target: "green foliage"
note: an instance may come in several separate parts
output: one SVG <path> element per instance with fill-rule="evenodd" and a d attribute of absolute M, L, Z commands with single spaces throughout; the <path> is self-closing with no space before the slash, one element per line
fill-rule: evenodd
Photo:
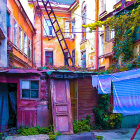
<path fill-rule="evenodd" d="M 20 127 L 17 131 L 18 133 L 24 136 L 32 135 L 47 134 L 49 135 L 49 139 L 54 140 L 56 139 L 56 137 L 61 135 L 62 134 L 58 131 L 55 135 L 54 130 L 54 129 L 52 125 L 50 125 L 48 126 L 44 128 L 43 128 L 39 126 L 29 128 L 27 127 L 23 128 L 25 127 L 21 126 Z"/>
<path fill-rule="evenodd" d="M 103 136 L 96 136 L 96 139 L 99 140 L 103 140 Z"/>
<path fill-rule="evenodd" d="M 21 126 L 20 127 L 17 131 L 18 133 L 24 136 L 32 135 L 45 134 L 50 134 L 48 133 L 54 134 L 53 126 L 49 125 L 51 126 L 44 127 L 46 128 L 41 128 L 40 126 L 32 127 L 28 128 L 28 127 L 23 128 L 25 127 Z"/>
<path fill-rule="evenodd" d="M 117 63 L 113 63 L 106 71 L 102 70 L 104 71 L 100 71 L 98 72 L 99 76 L 101 74 L 108 74 L 118 72 L 126 71 L 134 69 L 140 68 L 140 56 L 136 56 L 138 57 L 130 61 L 126 62 L 122 62 L 121 66 L 120 67 Z"/>
<path fill-rule="evenodd" d="M 90 123 L 91 116 L 89 114 L 88 116 L 87 114 L 86 119 L 81 119 L 81 122 L 80 120 L 76 121 L 73 122 L 73 125 L 74 133 L 83 132 L 89 132 L 91 130 Z"/>
<path fill-rule="evenodd" d="M 106 19 L 106 21 L 97 21 L 96 23 L 92 23 L 87 25 L 84 25 L 82 26 L 86 28 L 89 27 L 91 31 L 95 30 L 97 27 L 108 26 L 110 27 L 110 30 L 114 30 L 115 32 L 115 37 L 113 42 L 114 44 L 113 48 L 114 54 L 114 58 L 117 62 L 119 59 L 121 55 L 122 61 L 123 62 L 124 62 L 128 60 L 132 60 L 130 59 L 133 58 L 133 50 L 135 39 L 135 35 L 134 37 L 135 31 L 135 30 L 139 25 L 140 27 L 140 9 L 139 0 L 137 0 L 133 6 L 133 8 L 129 9 L 125 9 L 117 15 L 114 16 Z"/>
<path fill-rule="evenodd" d="M 98 106 L 94 107 L 93 112 L 94 110 L 95 116 L 95 125 L 96 125 L 95 129 L 109 129 L 116 128 L 120 127 L 122 118 L 122 115 L 120 114 L 112 114 L 110 110 L 112 109 L 109 109 L 113 107 L 112 106 L 109 102 L 110 100 L 110 95 L 101 95 L 101 96 L 98 101 Z"/>
<path fill-rule="evenodd" d="M 52 134 L 49 134 L 49 139 L 51 140 L 55 140 L 56 139 L 56 135 Z"/>
<path fill-rule="evenodd" d="M 60 134 L 62 133 L 58 131 L 55 135 L 58 136 L 62 135 Z"/>
<path fill-rule="evenodd" d="M 36 126 L 37 130 L 38 130 L 39 134 L 49 134 L 50 132 L 54 134 L 53 126 L 51 125 L 48 126 L 44 128 L 39 127 L 41 126 Z"/>
<path fill-rule="evenodd" d="M 24 136 L 33 135 L 38 135 L 39 133 L 37 129 L 38 128 L 34 128 L 33 127 L 29 128 L 23 128 L 17 132 L 21 132 L 19 133 Z"/>
<path fill-rule="evenodd" d="M 0 133 L 0 140 L 2 140 L 3 135 L 4 134 Z"/>

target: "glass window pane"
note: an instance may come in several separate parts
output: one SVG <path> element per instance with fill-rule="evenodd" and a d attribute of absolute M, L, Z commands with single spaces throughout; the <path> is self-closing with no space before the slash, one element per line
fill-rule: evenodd
<path fill-rule="evenodd" d="M 39 89 L 39 82 L 37 81 L 31 81 L 31 89 Z"/>
<path fill-rule="evenodd" d="M 22 90 L 22 98 L 30 98 L 30 91 L 28 90 Z"/>
<path fill-rule="evenodd" d="M 22 81 L 22 89 L 30 89 L 30 82 L 28 81 Z"/>
<path fill-rule="evenodd" d="M 38 90 L 31 90 L 31 98 L 38 98 Z"/>

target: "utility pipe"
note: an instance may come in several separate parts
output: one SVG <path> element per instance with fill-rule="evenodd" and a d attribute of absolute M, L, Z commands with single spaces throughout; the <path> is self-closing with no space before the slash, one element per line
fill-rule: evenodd
<path fill-rule="evenodd" d="M 99 49 L 99 45 L 98 41 L 99 39 L 98 34 L 98 30 L 99 30 L 97 26 L 96 31 L 96 38 L 95 36 L 96 41 L 95 43 L 96 49 L 96 70 L 98 70 L 98 66 L 99 64 L 98 59 Z M 96 23 L 98 21 L 99 9 L 99 0 L 94 1 L 96 2 L 95 6 L 96 4 Z"/>

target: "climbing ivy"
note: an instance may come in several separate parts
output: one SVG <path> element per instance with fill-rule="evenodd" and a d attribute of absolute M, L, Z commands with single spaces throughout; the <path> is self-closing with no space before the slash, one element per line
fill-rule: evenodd
<path fill-rule="evenodd" d="M 114 57 L 117 62 L 121 56 L 122 62 L 124 62 L 130 60 L 133 58 L 133 50 L 135 38 L 135 30 L 139 25 L 140 27 L 140 8 L 139 1 L 135 1 L 134 6 L 133 4 L 133 9 L 124 9 L 123 11 L 116 15 L 108 18 L 107 17 L 106 21 L 97 21 L 97 22 L 85 25 L 82 26 L 86 28 L 89 27 L 90 29 L 90 31 L 92 31 L 96 29 L 97 27 L 108 26 L 110 27 L 110 30 L 114 30 L 115 32 L 115 37 L 113 42 L 114 44 L 113 49 L 114 53 Z"/>

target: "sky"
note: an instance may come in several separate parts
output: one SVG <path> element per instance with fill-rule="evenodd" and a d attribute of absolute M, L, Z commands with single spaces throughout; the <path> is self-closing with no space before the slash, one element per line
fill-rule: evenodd
<path fill-rule="evenodd" d="M 29 18 L 32 23 L 33 25 L 34 23 L 34 17 L 33 10 L 29 7 L 28 2 L 28 0 L 19 0 L 21 3 L 25 11 Z"/>

